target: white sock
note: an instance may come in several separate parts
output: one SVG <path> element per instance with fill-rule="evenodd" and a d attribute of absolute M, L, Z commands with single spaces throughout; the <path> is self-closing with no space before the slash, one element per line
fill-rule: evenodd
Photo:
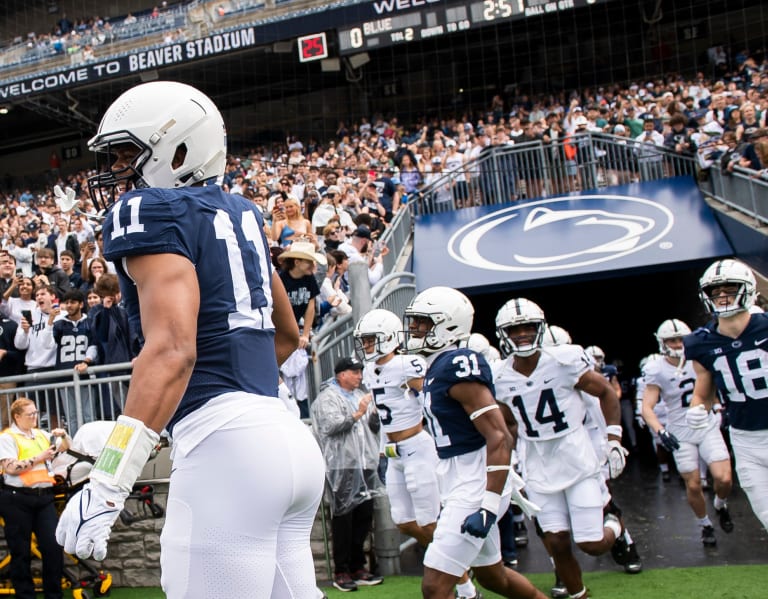
<path fill-rule="evenodd" d="M 708 526 L 712 526 L 712 522 L 711 521 L 706 514 L 703 518 L 697 518 L 698 523 L 702 528 Z"/>
<path fill-rule="evenodd" d="M 467 582 L 455 585 L 459 596 L 468 597 L 474 597 L 476 594 L 476 588 L 471 580 L 468 580 Z"/>
<path fill-rule="evenodd" d="M 608 528 L 614 532 L 617 539 L 621 536 L 622 531 L 621 530 L 621 525 L 619 521 L 612 519 L 607 519 L 604 523 L 604 528 Z"/>
<path fill-rule="evenodd" d="M 716 510 L 722 509 L 723 507 L 727 507 L 727 500 L 723 499 L 722 500 L 719 496 L 715 495 L 714 500 L 714 506 Z"/>

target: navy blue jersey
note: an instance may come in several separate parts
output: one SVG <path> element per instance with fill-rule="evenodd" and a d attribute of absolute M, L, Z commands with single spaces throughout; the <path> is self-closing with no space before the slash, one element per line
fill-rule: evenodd
<path fill-rule="evenodd" d="M 84 314 L 79 321 L 73 321 L 68 318 L 58 320 L 53 323 L 52 335 L 57 347 L 56 356 L 56 369 L 72 369 L 77 364 L 84 361 L 87 349 L 95 344 L 90 321 Z"/>
<path fill-rule="evenodd" d="M 169 430 L 181 418 L 214 397 L 227 392 L 241 391 L 277 397 L 278 373 L 274 344 L 274 326 L 272 322 L 271 262 L 260 211 L 250 202 L 239 196 L 227 194 L 216 185 L 178 189 L 142 189 L 127 193 L 111 208 L 103 229 L 105 258 L 114 262 L 120 279 L 124 303 L 131 323 L 141 332 L 137 288 L 124 271 L 122 257 L 168 253 L 184 256 L 196 267 L 200 296 L 200 306 L 197 318 L 197 357 L 190 381 L 175 414 L 168 426 Z"/>
<path fill-rule="evenodd" d="M 737 339 L 722 335 L 715 330 L 718 322 L 714 321 L 686 336 L 684 342 L 686 359 L 695 360 L 713 374 L 714 380 L 721 397 L 724 401 L 731 426 L 743 430 L 761 430 L 768 429 L 768 314 L 752 314 L 748 326 Z"/>
<path fill-rule="evenodd" d="M 491 369 L 483 356 L 467 348 L 462 348 L 441 353 L 432 363 L 427 370 L 424 381 L 424 408 L 430 430 L 434 438 L 439 458 L 444 459 L 475 451 L 485 445 L 485 439 L 478 431 L 470 419 L 463 406 L 449 395 L 450 390 L 453 385 L 464 382 L 478 382 L 488 387 L 495 394 Z"/>

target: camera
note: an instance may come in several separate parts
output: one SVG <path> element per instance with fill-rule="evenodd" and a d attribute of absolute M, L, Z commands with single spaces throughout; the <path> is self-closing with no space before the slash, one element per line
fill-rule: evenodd
<path fill-rule="evenodd" d="M 22 316 L 30 325 L 31 326 L 33 321 L 32 320 L 32 314 L 30 310 L 21 310 L 21 314 Z"/>

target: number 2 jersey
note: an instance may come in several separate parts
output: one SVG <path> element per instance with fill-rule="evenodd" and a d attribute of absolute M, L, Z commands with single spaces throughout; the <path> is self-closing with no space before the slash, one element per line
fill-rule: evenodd
<path fill-rule="evenodd" d="M 195 318 L 197 322 L 197 357 L 189 383 L 179 405 L 168 426 L 169 432 L 176 422 L 214 397 L 229 392 L 243 391 L 277 398 L 278 372 L 274 344 L 274 326 L 272 322 L 271 264 L 268 245 L 262 230 L 262 216 L 252 203 L 239 196 L 225 193 L 217 185 L 176 189 L 140 189 L 123 194 L 110 210 L 103 227 L 105 258 L 114 262 L 119 276 L 124 304 L 136 331 L 141 331 L 138 294 L 135 285 L 125 270 L 123 259 L 134 255 L 175 254 L 185 257 L 196 267 L 201 304 L 197 314 L 178 314 L 178 318 Z"/>
<path fill-rule="evenodd" d="M 654 385 L 659 388 L 659 402 L 664 404 L 666 417 L 666 421 L 662 424 L 681 441 L 697 442 L 701 439 L 708 428 L 717 426 L 717 419 L 712 415 L 710 419 L 710 426 L 705 429 L 691 429 L 686 422 L 686 413 L 690 403 L 696 379 L 696 375 L 690 362 L 685 361 L 681 367 L 671 364 L 665 357 L 645 363 L 643 371 L 643 386 Z"/>
<path fill-rule="evenodd" d="M 717 332 L 717 321 L 712 322 L 688 335 L 684 339 L 685 355 L 688 360 L 695 360 L 713 374 L 714 382 L 720 392 L 725 404 L 730 425 L 736 429 L 747 430 L 768 430 L 768 314 L 760 313 L 751 315 L 747 326 L 738 338 L 734 339 L 723 335 Z"/>
<path fill-rule="evenodd" d="M 363 374 L 363 380 L 365 387 L 371 391 L 374 402 L 381 418 L 382 430 L 386 433 L 403 431 L 420 423 L 423 420 L 421 394 L 409 388 L 407 382 L 424 376 L 426 371 L 426 363 L 422 357 L 414 355 L 394 355 L 391 360 L 383 364 L 377 364 L 373 362 L 367 362 L 364 367 Z"/>
<path fill-rule="evenodd" d="M 555 493 L 599 472 L 601 464 L 584 425 L 586 410 L 585 400 L 575 386 L 583 375 L 592 368 L 589 358 L 581 347 L 576 345 L 562 345 L 547 348 L 541 351 L 538 363 L 533 372 L 527 377 L 513 368 L 513 357 L 494 365 L 494 380 L 497 399 L 509 406 L 518 422 L 518 434 L 525 441 L 524 476 L 531 489 L 541 493 Z"/>

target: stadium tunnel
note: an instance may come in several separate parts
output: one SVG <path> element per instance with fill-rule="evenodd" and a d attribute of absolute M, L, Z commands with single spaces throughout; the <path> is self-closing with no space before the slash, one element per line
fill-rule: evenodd
<path fill-rule="evenodd" d="M 475 309 L 475 330 L 497 345 L 494 320 L 499 308 L 512 297 L 526 297 L 543 307 L 548 323 L 564 327 L 581 346 L 598 345 L 604 350 L 608 361 L 622 360 L 626 378 L 636 375 L 641 357 L 658 350 L 653 333 L 666 318 L 682 319 L 693 328 L 705 324 L 708 317 L 698 297 L 698 280 L 708 265 L 720 257 L 737 257 L 747 262 L 758 274 L 758 289 L 765 291 L 766 258 L 768 254 L 768 235 L 733 214 L 717 210 L 706 201 L 693 178 L 682 177 L 529 201 L 472 208 L 418 217 L 415 224 L 413 266 L 419 290 L 440 284 L 461 289 L 472 299 Z"/>

